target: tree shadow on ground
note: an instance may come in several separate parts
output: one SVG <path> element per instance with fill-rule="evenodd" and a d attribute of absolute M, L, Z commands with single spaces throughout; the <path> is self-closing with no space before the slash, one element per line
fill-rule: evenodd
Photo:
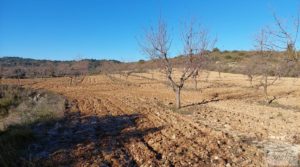
<path fill-rule="evenodd" d="M 36 140 L 28 145 L 24 155 L 17 160 L 17 166 L 72 166 L 81 162 L 87 162 L 94 161 L 99 166 L 110 166 L 118 161 L 120 166 L 135 166 L 137 165 L 125 145 L 133 140 L 143 141 L 143 136 L 161 130 L 163 127 L 156 127 L 143 129 L 137 128 L 137 121 L 144 116 L 137 114 L 112 116 L 110 115 L 103 116 L 89 115 L 83 115 L 79 112 L 71 112 L 65 114 L 64 118 L 49 121 L 47 122 L 39 122 L 29 125 L 35 136 Z"/>
<path fill-rule="evenodd" d="M 182 106 L 182 108 L 186 108 L 194 106 L 202 105 L 207 104 L 213 102 L 217 102 L 223 99 L 218 99 L 214 98 L 210 100 L 204 100 L 200 102 L 196 103 L 193 103 Z"/>

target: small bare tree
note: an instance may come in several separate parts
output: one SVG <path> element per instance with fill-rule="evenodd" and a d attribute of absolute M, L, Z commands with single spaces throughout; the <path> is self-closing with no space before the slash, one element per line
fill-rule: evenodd
<path fill-rule="evenodd" d="M 223 70 L 223 65 L 221 61 L 218 61 L 215 63 L 218 74 L 219 78 L 221 78 L 221 74 Z"/>
<path fill-rule="evenodd" d="M 206 74 L 205 80 L 207 83 L 210 75 L 210 71 L 209 72 L 207 69 Z"/>
<path fill-rule="evenodd" d="M 82 83 L 86 77 L 87 75 L 88 74 L 79 70 L 78 69 L 75 73 L 70 76 L 70 80 L 69 84 L 70 86 L 74 84 L 77 85 Z"/>
<path fill-rule="evenodd" d="M 241 70 L 243 73 L 244 74 L 247 76 L 247 80 L 249 81 L 250 87 L 253 87 L 253 80 L 255 76 L 256 72 L 255 69 L 257 69 L 257 65 L 256 61 L 259 61 L 259 59 L 255 59 L 255 56 L 244 60 L 243 63 L 244 65 Z"/>
<path fill-rule="evenodd" d="M 252 73 L 248 73 L 247 76 L 250 83 L 250 86 L 253 87 L 253 81 L 254 75 Z"/>
<path fill-rule="evenodd" d="M 160 19 L 156 29 L 152 27 L 150 29 L 145 36 L 145 44 L 141 45 L 144 52 L 149 55 L 151 59 L 159 60 L 162 70 L 176 95 L 176 107 L 179 108 L 181 107 L 181 91 L 184 85 L 186 80 L 187 80 L 198 72 L 202 60 L 202 56 L 207 52 L 207 48 L 209 44 L 208 38 L 204 40 L 204 37 L 207 37 L 207 34 L 202 34 L 203 32 L 196 30 L 193 23 L 186 27 L 182 34 L 183 45 L 183 55 L 185 59 L 184 66 L 181 74 L 179 78 L 179 81 L 175 81 L 174 67 L 170 59 L 170 55 L 171 39 L 168 29 L 167 25 L 164 21 Z"/>
<path fill-rule="evenodd" d="M 125 75 L 125 80 L 127 81 L 129 76 L 133 74 L 135 72 L 133 71 L 129 70 L 131 71 L 127 71 L 123 72 L 124 77 Z"/>
<path fill-rule="evenodd" d="M 14 70 L 15 76 L 18 80 L 18 85 L 21 85 L 21 79 L 23 79 L 26 75 L 26 71 L 24 69 L 18 68 Z"/>
<path fill-rule="evenodd" d="M 70 84 L 71 86 L 74 83 L 76 85 L 83 83 L 83 82 L 88 74 L 89 74 L 88 63 L 90 63 L 86 60 L 82 59 L 79 59 L 82 57 L 79 57 L 75 62 L 74 60 L 73 65 L 71 69 Z"/>
<path fill-rule="evenodd" d="M 261 76 L 260 85 L 257 86 L 259 87 L 263 87 L 266 103 L 270 103 L 277 98 L 275 96 L 271 99 L 269 98 L 268 93 L 268 87 L 276 82 L 278 78 L 276 70 L 276 66 L 273 61 L 273 57 L 275 52 L 269 47 L 270 45 L 270 36 L 268 32 L 264 29 L 262 29 L 260 33 L 258 35 L 256 39 L 256 45 L 257 51 L 258 61 L 256 61 L 257 64 L 256 73 Z M 274 75 L 271 79 L 270 75 Z"/>

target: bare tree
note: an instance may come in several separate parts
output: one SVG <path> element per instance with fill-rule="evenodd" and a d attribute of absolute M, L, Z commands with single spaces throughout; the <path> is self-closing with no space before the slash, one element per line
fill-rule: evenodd
<path fill-rule="evenodd" d="M 254 75 L 253 75 L 250 73 L 248 73 L 247 76 L 250 83 L 250 86 L 253 87 L 253 81 Z"/>
<path fill-rule="evenodd" d="M 248 59 L 245 59 L 243 62 L 244 65 L 241 70 L 243 73 L 244 74 L 247 76 L 247 80 L 248 80 L 251 87 L 253 87 L 253 80 L 255 76 L 257 67 L 257 65 L 256 61 L 259 61 L 259 59 L 255 59 L 255 57 L 252 57 Z"/>
<path fill-rule="evenodd" d="M 205 80 L 207 83 L 210 75 L 210 71 L 209 72 L 207 69 L 206 74 Z"/>
<path fill-rule="evenodd" d="M 127 71 L 123 72 L 124 77 L 125 75 L 125 80 L 127 81 L 129 76 L 135 72 L 133 71 L 129 70 L 131 71 Z"/>
<path fill-rule="evenodd" d="M 49 70 L 48 73 L 49 73 L 48 76 L 52 77 L 56 77 L 56 68 L 54 64 L 52 63 L 50 63 L 48 69 Z"/>
<path fill-rule="evenodd" d="M 297 64 L 299 58 L 296 46 L 297 46 L 297 40 L 299 31 L 300 21 L 299 12 L 292 25 L 293 26 L 289 26 L 284 22 L 274 13 L 273 15 L 275 22 L 275 27 L 264 29 L 258 34 L 256 41 L 257 54 L 252 58 L 251 62 L 246 64 L 245 72 L 252 81 L 253 75 L 258 75 L 261 77 L 260 84 L 256 87 L 263 87 L 264 93 L 265 98 L 267 103 L 272 103 L 276 98 L 274 95 L 271 99 L 269 98 L 268 89 L 269 86 L 274 84 L 281 76 L 286 75 L 291 75 L 291 71 L 297 75 L 298 75 L 299 71 L 297 71 Z M 281 53 L 284 55 L 282 57 Z"/>
<path fill-rule="evenodd" d="M 195 69 L 193 75 L 192 73 L 192 77 L 194 81 L 194 87 L 196 91 L 198 88 L 198 81 L 197 79 L 199 75 L 200 70 L 202 70 L 208 63 L 208 56 L 210 52 L 213 48 L 217 40 L 210 40 L 210 38 L 207 30 L 205 29 L 201 29 L 201 26 L 199 29 L 195 30 L 194 24 L 196 23 L 192 22 L 191 22 L 183 33 L 183 41 L 185 41 L 185 46 L 188 48 L 185 48 L 185 52 L 184 56 L 189 56 L 188 51 L 187 49 L 195 49 L 195 52 L 196 55 L 194 59 L 190 64 L 194 64 L 193 65 Z M 194 53 L 190 53 L 193 54 L 195 54 Z"/>
<path fill-rule="evenodd" d="M 221 73 L 223 70 L 223 65 L 221 61 L 218 61 L 215 63 L 218 74 L 219 78 L 221 78 Z"/>
<path fill-rule="evenodd" d="M 183 67 L 182 72 L 179 78 L 179 81 L 175 81 L 174 71 L 172 63 L 170 59 L 170 55 L 171 39 L 168 29 L 167 25 L 164 21 L 160 19 L 156 29 L 152 27 L 150 29 L 145 36 L 145 44 L 141 45 L 144 52 L 149 55 L 151 59 L 159 60 L 162 70 L 176 95 L 176 107 L 179 108 L 181 107 L 181 91 L 184 85 L 185 81 L 197 73 L 202 60 L 201 58 L 207 51 L 208 43 L 208 39 L 204 39 L 204 37 L 207 37 L 207 34 L 201 34 L 204 32 L 196 31 L 193 23 L 186 27 L 182 34 L 183 45 L 183 54 L 185 62 Z"/>
<path fill-rule="evenodd" d="M 270 103 L 277 98 L 274 95 L 272 99 L 269 98 L 268 93 L 268 87 L 276 82 L 278 78 L 276 70 L 276 65 L 274 65 L 273 58 L 275 52 L 269 47 L 270 45 L 270 34 L 264 29 L 262 29 L 260 33 L 258 35 L 256 39 L 257 57 L 260 60 L 256 61 L 257 64 L 256 73 L 261 76 L 260 85 L 257 86 L 259 87 L 263 87 L 266 103 Z M 271 78 L 270 75 L 275 75 Z"/>
<path fill-rule="evenodd" d="M 82 72 L 79 70 L 77 70 L 74 74 L 70 76 L 70 80 L 69 84 L 70 86 L 74 84 L 77 85 L 82 83 L 88 74 L 84 72 Z"/>
<path fill-rule="evenodd" d="M 249 82 L 251 87 L 253 87 L 253 83 L 254 75 L 251 70 L 247 71 L 246 72 L 246 76 L 247 74 L 248 80 Z"/>
<path fill-rule="evenodd" d="M 88 61 L 84 60 L 85 59 L 79 60 L 80 59 L 76 60 L 72 66 L 71 71 L 72 73 L 70 77 L 70 84 L 71 86 L 74 82 L 75 85 L 80 84 L 84 81 L 86 77 L 89 73 L 88 66 Z"/>
<path fill-rule="evenodd" d="M 14 70 L 15 76 L 18 80 L 18 85 L 21 85 L 21 80 L 19 79 L 23 79 L 26 75 L 26 73 L 24 69 L 18 68 Z"/>
<path fill-rule="evenodd" d="M 299 31 L 300 23 L 300 14 L 298 11 L 298 13 L 292 22 L 284 21 L 275 14 L 277 13 L 273 13 L 273 15 L 275 22 L 275 27 L 269 28 L 270 37 L 271 39 L 269 44 L 268 47 L 280 52 L 284 51 L 283 52 L 285 59 L 284 61 L 280 60 L 281 65 L 277 68 L 281 69 L 281 71 L 279 71 L 280 77 L 281 75 L 292 76 L 298 76 L 300 72 L 296 70 L 299 63 L 299 57 L 297 49 L 297 44 Z"/>

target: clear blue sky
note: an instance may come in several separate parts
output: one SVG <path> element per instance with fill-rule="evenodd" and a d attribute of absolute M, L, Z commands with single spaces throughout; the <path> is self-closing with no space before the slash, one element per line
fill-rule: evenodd
<path fill-rule="evenodd" d="M 131 61 L 148 58 L 140 52 L 136 39 L 143 33 L 143 29 L 156 23 L 159 16 L 162 15 L 172 29 L 172 33 L 177 33 L 180 28 L 180 22 L 191 18 L 195 18 L 209 29 L 212 35 L 218 36 L 217 47 L 223 50 L 248 50 L 253 48 L 253 38 L 257 31 L 264 26 L 272 24 L 273 20 L 272 15 L 272 10 L 276 11 L 280 16 L 289 18 L 297 13 L 300 8 L 300 0 L 0 0 L 0 56 L 16 56 L 43 59 L 68 60 L 77 58 L 114 59 L 126 61 Z M 180 49 L 176 40 L 172 49 L 174 55 L 179 53 Z"/>

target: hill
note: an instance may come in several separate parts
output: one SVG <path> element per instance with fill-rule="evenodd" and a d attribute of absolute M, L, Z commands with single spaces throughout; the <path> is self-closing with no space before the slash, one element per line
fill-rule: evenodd
<path fill-rule="evenodd" d="M 4 57 L 0 59 L 0 73 L 2 77 L 11 78 L 15 78 L 19 77 L 22 78 L 45 77 L 55 77 L 75 75 L 80 75 L 97 73 L 101 72 L 101 66 L 108 66 L 112 64 L 121 64 L 121 62 L 116 60 L 105 60 L 85 59 L 77 61 L 61 61 L 41 60 L 37 60 L 28 58 L 12 57 Z"/>
<path fill-rule="evenodd" d="M 40 60 L 16 57 L 4 57 L 0 59 L 0 77 L 11 78 L 23 78 L 46 77 L 76 76 L 81 75 L 104 73 L 121 73 L 125 71 L 138 72 L 145 72 L 152 69 L 156 69 L 161 67 L 157 61 L 153 60 L 144 60 L 142 59 L 136 62 L 131 62 L 127 63 L 116 60 L 104 60 L 86 59 L 75 61 L 62 61 Z M 207 70 L 214 71 L 246 74 L 248 70 L 244 68 L 246 67 L 252 68 L 251 65 L 256 64 L 257 61 L 261 61 L 261 57 L 256 55 L 255 51 L 224 51 L 214 50 L 206 57 L 204 65 L 202 68 Z M 180 55 L 170 59 L 171 63 L 176 67 L 182 67 L 185 63 L 185 57 Z M 271 61 L 274 65 L 278 68 L 284 64 L 281 63 L 283 54 L 281 53 L 275 53 Z M 294 77 L 299 75 L 299 66 L 296 65 L 293 71 L 285 72 L 281 75 L 286 76 L 292 76 Z M 284 70 L 285 66 L 280 68 Z"/>

